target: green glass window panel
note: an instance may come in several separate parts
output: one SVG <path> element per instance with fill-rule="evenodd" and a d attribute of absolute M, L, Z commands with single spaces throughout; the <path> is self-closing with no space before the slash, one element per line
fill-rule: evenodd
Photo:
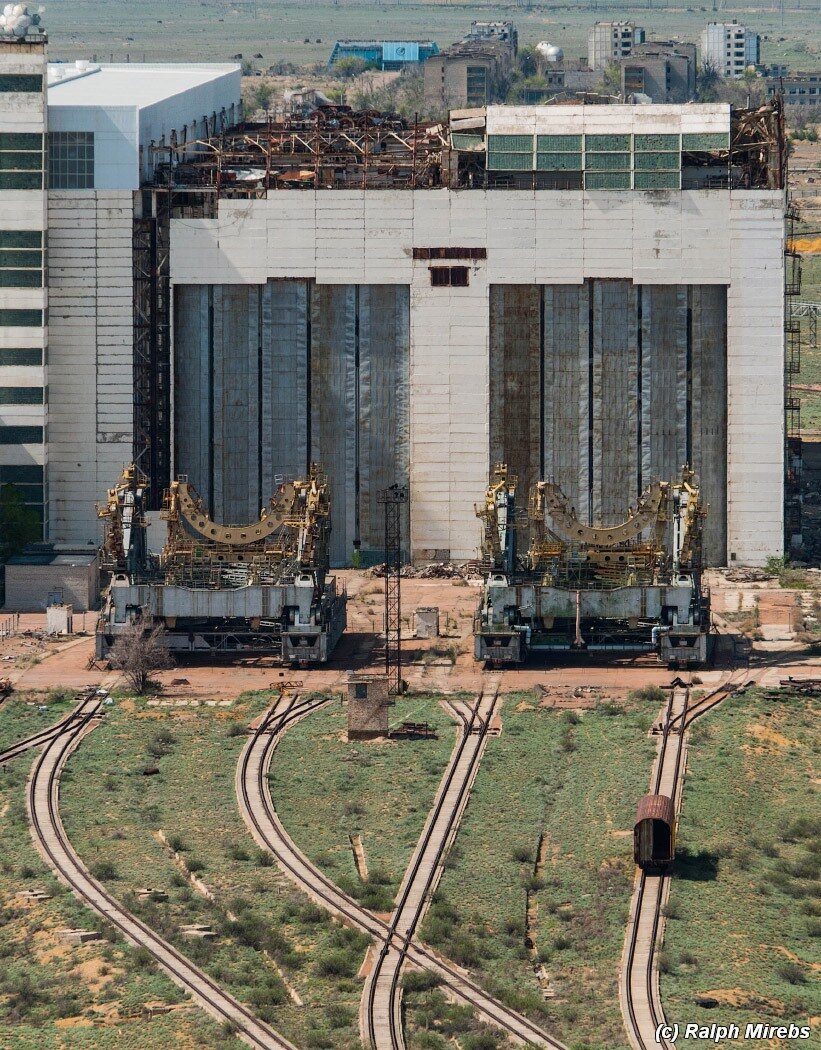
<path fill-rule="evenodd" d="M 0 249 L 41 249 L 43 245 L 43 235 L 42 231 L 34 231 L 0 230 Z"/>
<path fill-rule="evenodd" d="M 533 167 L 533 158 L 532 154 L 511 153 L 492 153 L 488 155 L 487 166 L 488 170 L 506 171 L 530 171 Z"/>
<path fill-rule="evenodd" d="M 537 135 L 537 151 L 546 153 L 567 152 L 580 152 L 582 149 L 582 135 Z"/>
<path fill-rule="evenodd" d="M 0 190 L 39 189 L 43 189 L 43 176 L 41 171 L 34 172 L 0 171 Z"/>
<path fill-rule="evenodd" d="M 537 170 L 544 171 L 578 171 L 582 170 L 582 153 L 540 153 L 537 156 Z"/>
<path fill-rule="evenodd" d="M 634 151 L 639 152 L 678 151 L 680 146 L 680 136 L 677 134 L 638 134 L 634 136 Z"/>
<path fill-rule="evenodd" d="M 6 482 L 2 480 L 2 475 L 0 475 L 0 485 L 9 484 L 13 484 L 20 496 L 26 504 L 42 504 L 44 501 L 44 488 L 42 484 L 38 485 L 28 485 L 12 482 Z"/>
<path fill-rule="evenodd" d="M 631 148 L 630 135 L 608 134 L 602 135 L 585 135 L 585 150 L 595 152 L 629 152 Z"/>
<path fill-rule="evenodd" d="M 687 133 L 682 135 L 682 150 L 687 151 L 698 151 L 725 150 L 729 149 L 729 133 Z"/>
<path fill-rule="evenodd" d="M 43 363 L 43 352 L 42 348 L 0 348 L 0 366 L 41 366 Z"/>
<path fill-rule="evenodd" d="M 0 132 L 0 151 L 12 151 L 16 150 L 27 151 L 43 152 L 43 134 L 31 133 Z"/>
<path fill-rule="evenodd" d="M 44 321 L 42 310 L 30 309 L 0 309 L 0 326 L 29 327 L 43 327 Z"/>
<path fill-rule="evenodd" d="M 6 152 L 0 153 L 0 171 L 18 170 L 27 171 L 42 171 L 42 154 L 34 152 L 17 152 Z"/>
<path fill-rule="evenodd" d="M 585 156 L 585 166 L 586 170 L 598 171 L 629 171 L 631 166 L 631 155 L 628 153 L 591 153 L 587 152 Z"/>
<path fill-rule="evenodd" d="M 484 140 L 483 136 L 470 134 L 459 133 L 455 133 L 451 135 L 453 149 L 464 150 L 473 149 L 484 144 Z"/>
<path fill-rule="evenodd" d="M 0 248 L 0 267 L 37 268 L 42 268 L 42 249 L 6 249 Z"/>
<path fill-rule="evenodd" d="M 42 488 L 43 476 L 43 467 L 39 465 L 30 465 L 8 466 L 0 466 L 0 484 L 5 484 L 40 485 Z"/>
<path fill-rule="evenodd" d="M 653 171 L 662 170 L 669 170 L 678 171 L 680 167 L 680 153 L 654 153 L 636 154 L 634 157 L 634 166 L 635 170 Z"/>
<path fill-rule="evenodd" d="M 0 445 L 42 444 L 43 440 L 43 427 L 37 426 L 0 426 Z"/>
<path fill-rule="evenodd" d="M 0 287 L 13 288 L 34 288 L 43 287 L 43 277 L 42 270 L 26 269 L 0 269 Z"/>
<path fill-rule="evenodd" d="M 630 189 L 631 185 L 631 176 L 629 172 L 622 173 L 618 172 L 585 172 L 585 188 L 589 190 L 602 189 Z"/>
<path fill-rule="evenodd" d="M 663 172 L 659 171 L 651 172 L 637 172 L 634 173 L 634 188 L 638 190 L 669 189 L 680 189 L 680 176 L 679 172 Z"/>
<path fill-rule="evenodd" d="M 493 152 L 506 153 L 532 153 L 534 146 L 534 137 L 531 135 L 488 135 L 488 150 Z"/>
<path fill-rule="evenodd" d="M 41 92 L 43 89 L 43 78 L 41 74 L 8 73 L 0 75 L 0 92 Z"/>
<path fill-rule="evenodd" d="M 31 405 L 42 405 L 44 402 L 44 391 L 42 387 L 6 387 L 0 386 L 0 404 Z"/>

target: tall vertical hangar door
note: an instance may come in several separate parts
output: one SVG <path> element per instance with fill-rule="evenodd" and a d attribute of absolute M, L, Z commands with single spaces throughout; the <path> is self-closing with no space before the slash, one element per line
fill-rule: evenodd
<path fill-rule="evenodd" d="M 704 552 L 706 564 L 726 564 L 726 388 L 726 287 L 709 285 L 636 285 L 626 280 L 589 280 L 581 285 L 514 286 L 494 285 L 490 290 L 490 462 L 507 462 L 524 495 L 538 478 L 555 479 L 574 505 L 582 522 L 612 524 L 621 521 L 644 487 L 655 479 L 672 480 L 686 462 L 696 470 L 709 511 L 705 525 Z"/>
<path fill-rule="evenodd" d="M 174 471 L 187 474 L 217 520 L 233 524 L 255 519 L 270 497 L 279 478 L 303 475 L 310 461 L 320 462 L 330 480 L 333 520 L 331 559 L 336 566 L 349 563 L 357 540 L 366 561 L 383 559 L 383 513 L 376 500 L 379 491 L 394 483 L 408 484 L 409 290 L 407 286 L 319 285 L 303 280 L 270 280 L 264 285 L 177 285 L 174 306 Z"/>

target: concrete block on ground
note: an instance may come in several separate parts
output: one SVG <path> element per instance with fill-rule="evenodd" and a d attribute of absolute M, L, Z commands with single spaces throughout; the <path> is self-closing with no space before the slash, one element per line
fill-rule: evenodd
<path fill-rule="evenodd" d="M 414 637 L 418 639 L 426 639 L 438 637 L 440 633 L 439 618 L 439 607 L 419 607 L 415 610 L 414 617 Z"/>

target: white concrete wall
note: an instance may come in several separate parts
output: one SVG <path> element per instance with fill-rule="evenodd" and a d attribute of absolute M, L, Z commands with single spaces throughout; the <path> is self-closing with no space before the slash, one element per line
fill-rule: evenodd
<path fill-rule="evenodd" d="M 626 278 L 642 284 L 723 284 L 728 286 L 728 402 L 728 546 L 738 562 L 757 563 L 782 549 L 783 485 L 783 194 L 773 191 L 596 192 L 442 191 L 281 191 L 259 201 L 221 201 L 219 219 L 172 221 L 172 283 L 261 283 L 269 277 L 303 277 L 322 283 L 404 283 L 411 286 L 411 455 L 412 543 L 414 551 L 449 550 L 454 558 L 473 557 L 479 536 L 472 505 L 481 500 L 488 477 L 488 285 L 495 283 L 579 283 L 590 277 Z M 412 261 L 412 247 L 487 246 L 488 261 L 474 264 L 468 289 L 431 288 L 426 264 Z"/>
<path fill-rule="evenodd" d="M 50 300 L 50 389 L 52 406 L 49 430 L 49 480 L 51 539 L 58 542 L 84 543 L 100 537 L 95 506 L 132 458 L 133 412 L 132 192 L 124 191 L 53 191 L 49 194 Z"/>
<path fill-rule="evenodd" d="M 185 128 L 187 140 L 207 135 L 205 121 L 233 105 L 237 114 L 240 103 L 241 74 L 239 67 L 203 67 L 211 73 L 203 82 L 194 84 L 175 83 L 175 70 L 179 69 L 184 77 L 188 67 L 154 66 L 136 63 L 132 66 L 108 65 L 77 78 L 67 77 L 51 85 L 48 112 L 49 131 L 87 131 L 95 134 L 95 190 L 137 189 L 143 176 L 149 173 L 154 159 L 147 151 L 151 142 L 169 144 L 175 130 L 181 144 Z M 157 98 L 158 85 L 165 85 L 167 97 Z M 130 86 L 130 92 L 123 91 L 123 77 Z M 141 172 L 140 166 L 141 146 L 143 151 Z"/>
<path fill-rule="evenodd" d="M 72 107 L 54 106 L 49 107 L 48 121 L 50 132 L 82 131 L 94 133 L 94 186 L 98 189 L 137 188 L 139 184 L 138 110 L 132 106 L 89 106 Z"/>

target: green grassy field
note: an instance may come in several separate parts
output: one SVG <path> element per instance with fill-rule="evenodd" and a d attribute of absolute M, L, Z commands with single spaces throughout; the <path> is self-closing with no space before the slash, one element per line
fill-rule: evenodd
<path fill-rule="evenodd" d="M 502 736 L 488 745 L 455 849 L 421 933 L 429 942 L 479 974 L 482 981 L 505 1002 L 533 1016 L 575 1050 L 626 1047 L 618 1005 L 616 976 L 623 940 L 633 874 L 630 833 L 636 802 L 646 791 L 655 746 L 646 733 L 659 705 L 608 706 L 579 714 L 539 709 L 528 694 L 505 699 Z M 531 931 L 532 951 L 525 947 L 525 916 L 528 898 L 536 907 Z M 533 969 L 541 962 L 554 998 L 544 998 Z M 541 840 L 544 866 L 535 866 Z"/>
<path fill-rule="evenodd" d="M 97 55 L 100 60 L 124 61 L 128 54 L 132 61 L 227 60 L 239 52 L 248 57 L 261 54 L 261 68 L 281 60 L 303 65 L 326 61 L 336 38 L 434 39 L 442 48 L 462 37 L 473 19 L 509 17 L 517 23 L 521 44 L 533 44 L 545 38 L 562 46 L 569 59 L 586 55 L 586 30 L 595 19 L 632 18 L 660 39 L 674 35 L 696 42 L 707 20 L 716 17 L 709 8 L 682 2 L 649 9 L 647 3 L 608 4 L 574 3 L 552 4 L 534 2 L 529 9 L 513 3 L 388 0 L 313 0 L 294 3 L 283 0 L 184 0 L 170 7 L 164 0 L 145 0 L 138 4 L 100 0 L 56 0 L 47 7 L 43 22 L 50 35 L 52 57 L 68 59 Z M 745 19 L 763 35 L 762 61 L 786 62 L 796 69 L 817 67 L 821 30 L 820 21 L 791 2 L 782 27 L 779 15 L 766 0 L 740 5 L 729 3 L 719 17 Z"/>
<path fill-rule="evenodd" d="M 795 697 L 769 701 L 758 694 L 729 702 L 693 730 L 677 851 L 679 858 L 671 891 L 660 993 L 669 1019 L 707 1024 L 717 1019 L 723 1024 L 762 1021 L 803 1024 L 821 1012 L 819 937 L 821 933 L 821 824 L 818 799 L 819 757 L 818 719 L 821 702 Z"/>
<path fill-rule="evenodd" d="M 101 924 L 50 873 L 32 844 L 25 815 L 25 783 L 35 755 L 31 754 L 15 760 L 0 771 L 0 1019 L 0 1045 L 6 1050 L 165 1050 L 172 1045 L 182 1050 L 238 1050 L 242 1044 L 228 1037 L 197 1008 L 188 1004 L 180 991 L 149 962 L 118 938 L 112 928 Z M 42 715 L 19 700 L 9 700 L 0 709 L 0 747 L 30 734 L 46 722 L 54 721 L 58 710 L 70 704 L 51 704 L 48 715 Z M 77 947 L 62 944 L 55 931 L 67 927 L 104 930 L 104 940 Z M 32 888 L 45 889 L 53 898 L 29 907 L 17 894 Z M 145 1003 L 165 1004 L 174 1008 L 147 1021 L 142 1013 Z"/>
<path fill-rule="evenodd" d="M 333 922 L 281 874 L 270 856 L 257 849 L 239 814 L 234 789 L 234 775 L 247 723 L 271 701 L 268 694 L 252 694 L 235 702 L 231 709 L 157 709 L 127 700 L 116 705 L 70 760 L 61 792 L 64 824 L 78 852 L 118 898 L 179 947 L 225 987 L 302 1048 L 359 1049 L 357 1010 L 363 982 L 357 976 L 368 939 Z M 213 903 L 196 893 L 154 833 L 161 829 L 214 896 Z M 179 925 L 194 922 L 209 923 L 219 935 L 212 943 L 182 940 Z M 142 886 L 168 893 L 168 901 L 142 903 L 133 894 Z"/>
<path fill-rule="evenodd" d="M 427 721 L 437 730 L 437 739 L 347 743 L 345 739 L 346 713 L 339 703 L 316 713 L 291 728 L 273 755 L 270 779 L 272 796 L 285 827 L 303 851 L 339 885 L 379 911 L 391 911 L 392 902 L 420 834 L 455 739 L 455 725 L 431 697 L 402 698 L 391 710 L 391 722 Z M 360 834 L 370 877 L 370 885 L 363 886 L 358 879 L 349 835 Z"/>
<path fill-rule="evenodd" d="M 58 721 L 76 705 L 77 701 L 73 692 L 52 691 L 49 695 L 32 698 L 25 695 L 14 694 L 0 706 L 0 752 L 16 742 L 49 727 Z M 41 703 L 47 708 L 44 712 L 39 710 Z"/>

